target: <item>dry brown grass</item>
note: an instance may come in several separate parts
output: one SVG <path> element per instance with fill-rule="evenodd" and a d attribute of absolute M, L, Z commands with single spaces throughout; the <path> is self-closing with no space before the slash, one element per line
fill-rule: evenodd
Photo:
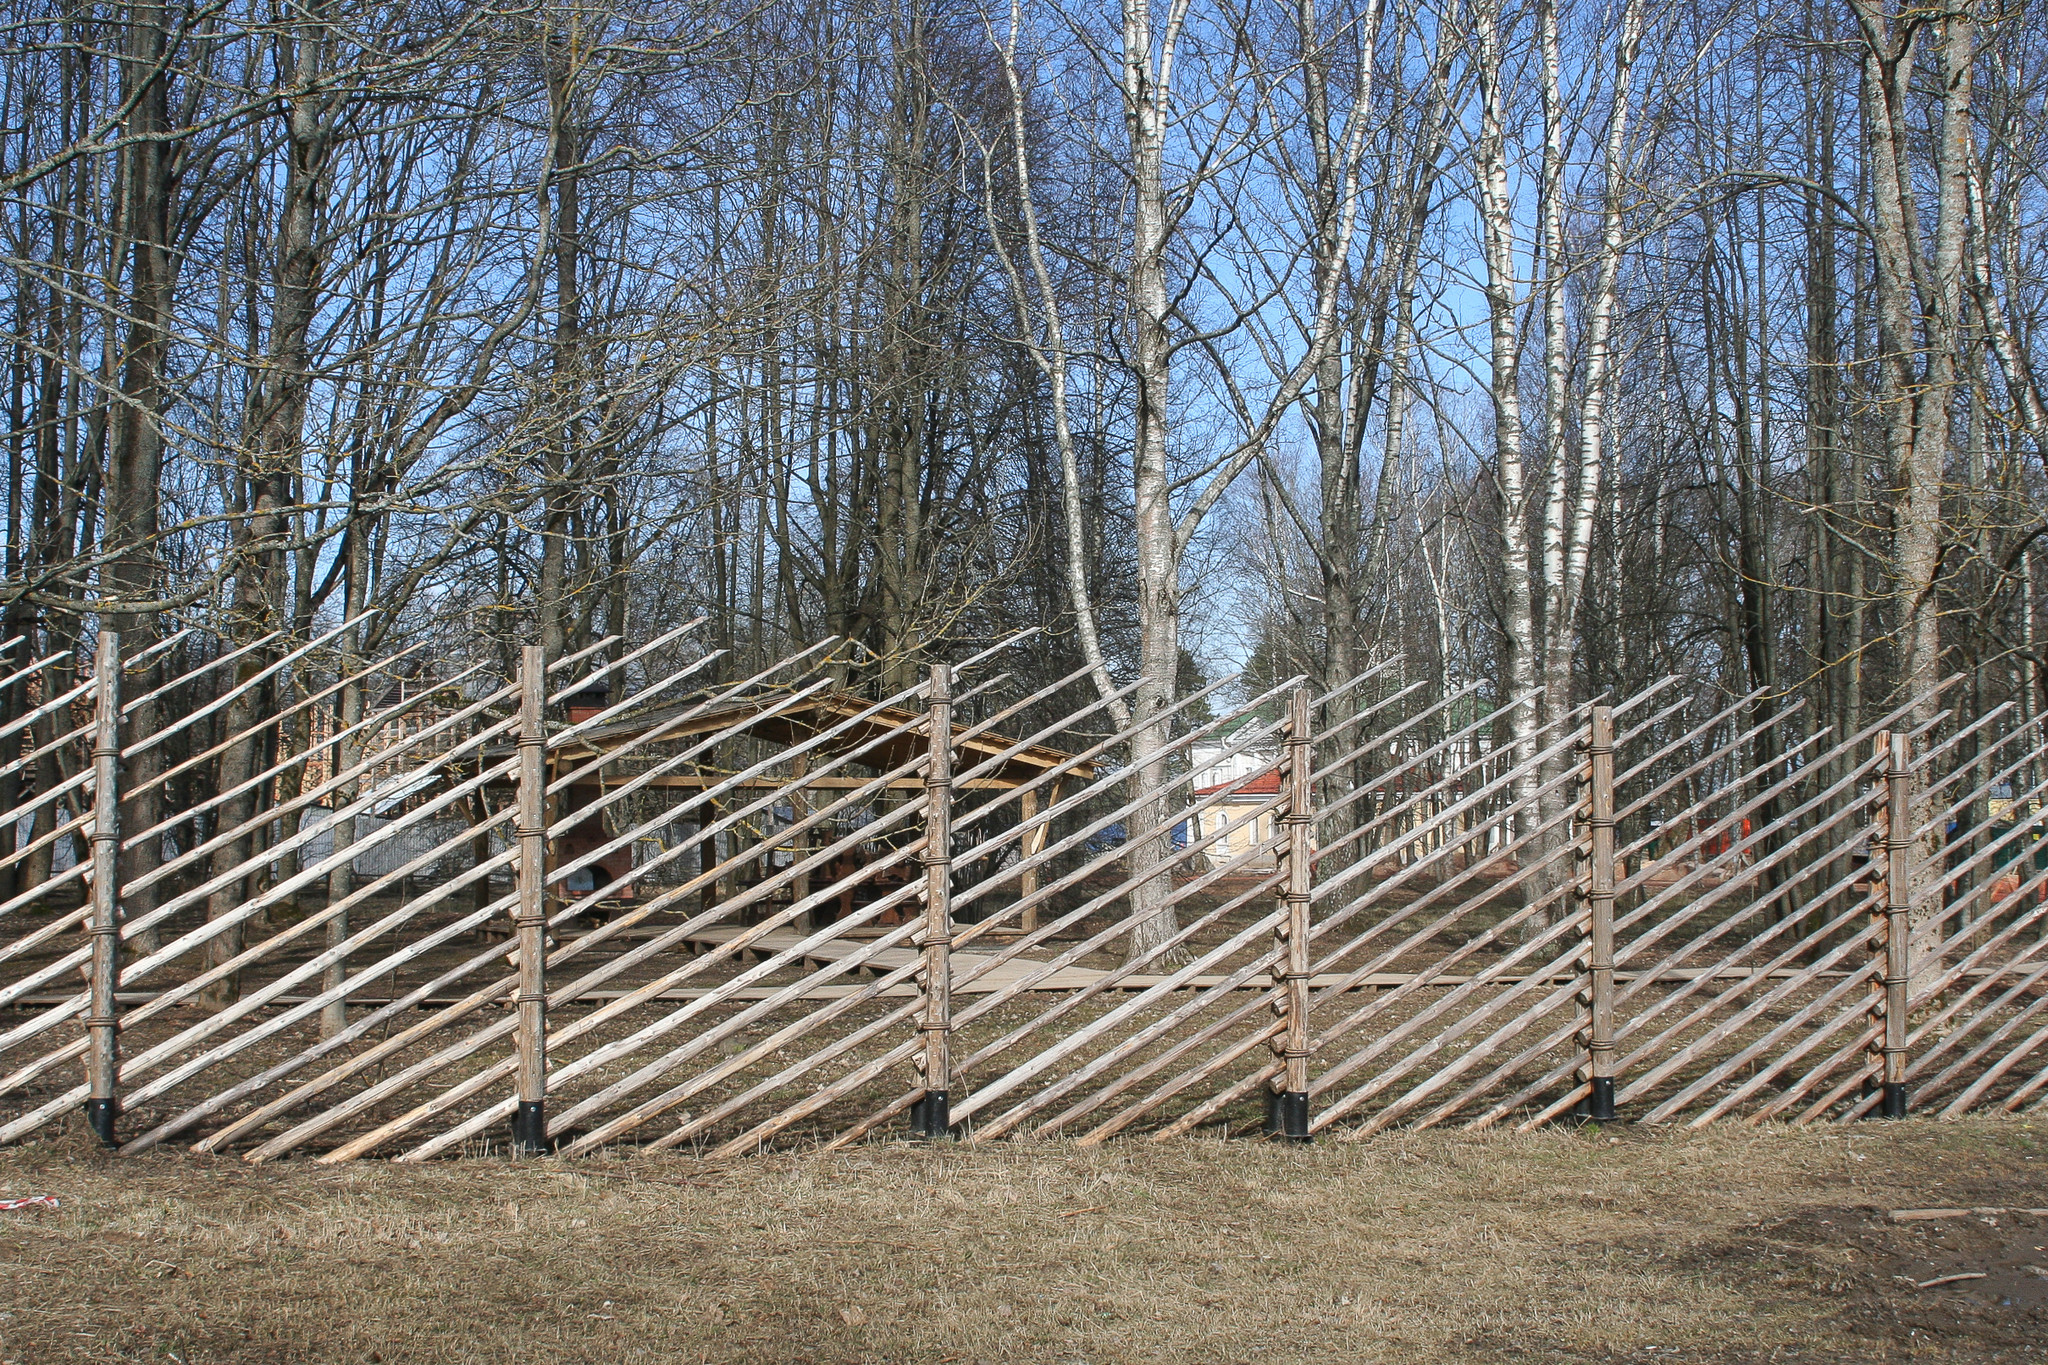
<path fill-rule="evenodd" d="M 2048 1220 L 1976 1219 L 1966 1228 L 1889 1225 L 1882 1210 L 1942 1204 L 2048 1205 L 2048 1124 L 2014 1119 L 1865 1125 L 1836 1130 L 1554 1131 L 1530 1137 L 1427 1132 L 1297 1150 L 1241 1141 L 1124 1142 L 1088 1152 L 1060 1144 L 929 1148 L 882 1144 L 832 1156 L 780 1156 L 715 1166 L 691 1158 L 261 1167 L 168 1154 L 115 1162 L 71 1139 L 0 1152 L 6 1194 L 56 1193 L 61 1210 L 1 1214 L 0 1359 L 216 1362 L 825 1361 L 1037 1362 L 2023 1360 L 2048 1358 L 2048 1307 L 2025 1263 L 2047 1264 Z M 1923 1292 L 1892 1277 L 1973 1258 L 1995 1274 Z"/>

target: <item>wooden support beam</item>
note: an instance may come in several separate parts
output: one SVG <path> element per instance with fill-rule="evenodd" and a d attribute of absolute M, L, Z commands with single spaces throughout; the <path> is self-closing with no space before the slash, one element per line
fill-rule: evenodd
<path fill-rule="evenodd" d="M 1615 850 L 1615 745 L 1612 707 L 1600 704 L 1592 709 L 1587 736 L 1587 811 L 1589 864 L 1586 888 L 1587 911 L 1583 929 L 1587 942 L 1581 1001 L 1586 1020 L 1582 1042 L 1587 1058 L 1585 1073 L 1587 1091 L 1580 1113 L 1590 1122 L 1611 1122 L 1614 1118 L 1615 1045 L 1614 1030 L 1614 920 L 1616 877 Z"/>
<path fill-rule="evenodd" d="M 801 774 L 794 774 L 788 779 L 759 778 L 733 783 L 723 774 L 669 774 L 642 779 L 641 787 L 689 790 L 697 790 L 718 787 L 728 790 L 783 790 Z M 807 788 L 816 790 L 848 791 L 878 786 L 872 780 L 858 777 L 820 777 L 804 782 Z M 981 778 L 956 783 L 954 790 L 1010 790 L 1020 784 L 1000 778 Z M 918 778 L 902 778 L 883 784 L 888 790 L 921 791 L 925 784 Z M 607 780 L 618 782 L 630 777 L 631 772 L 612 772 L 604 775 Z"/>
<path fill-rule="evenodd" d="M 921 984 L 924 996 L 919 1025 L 923 1040 L 920 1063 L 925 1091 L 912 1110 L 912 1131 L 925 1138 L 942 1138 L 949 1134 L 951 998 L 950 957 L 952 931 L 951 902 L 951 806 L 953 771 L 951 669 L 938 663 L 930 671 L 926 823 L 926 837 L 921 859 L 924 871 Z"/>
<path fill-rule="evenodd" d="M 520 667 L 520 723 L 518 741 L 516 836 L 519 848 L 516 929 L 518 950 L 517 1105 L 513 1119 L 514 1152 L 532 1154 L 546 1150 L 545 1098 L 547 1081 L 545 964 L 545 882 L 547 857 L 546 778 L 544 714 L 546 669 L 543 649 L 537 645 L 522 648 Z"/>
<path fill-rule="evenodd" d="M 717 833 L 703 833 L 699 851 L 699 876 L 702 880 L 699 901 L 699 912 L 708 912 L 721 901 L 719 880 L 716 870 L 721 866 Z M 715 797 L 707 797 L 698 812 L 699 831 L 708 831 L 720 821 L 720 804 Z"/>
<path fill-rule="evenodd" d="M 92 897 L 89 930 L 91 945 L 89 976 L 90 1003 L 84 1022 L 88 1040 L 88 1096 L 83 1109 L 90 1129 L 102 1146 L 115 1147 L 115 1122 L 118 1111 L 118 1035 L 116 990 L 120 936 L 120 911 L 118 879 L 120 837 L 119 806 L 121 664 L 118 632 L 101 630 L 95 667 L 96 720 L 93 741 L 94 821 L 91 837 Z"/>
<path fill-rule="evenodd" d="M 1910 933 L 1912 831 L 1911 784 L 1907 734 L 1895 731 L 1886 733 L 1886 869 L 1883 921 L 1882 1115 L 1888 1118 L 1902 1118 L 1907 1115 L 1907 1037 L 1911 942 Z"/>
<path fill-rule="evenodd" d="M 1285 802 L 1278 816 L 1286 838 L 1279 851 L 1283 912 L 1274 929 L 1276 960 L 1272 969 L 1282 1027 L 1273 1044 L 1282 1066 L 1268 1097 L 1267 1135 L 1295 1142 L 1310 1141 L 1308 1064 L 1312 1050 L 1308 1022 L 1310 969 L 1309 946 L 1314 867 L 1313 830 L 1315 821 L 1312 776 L 1314 770 L 1310 692 L 1298 686 L 1290 693 L 1282 762 Z"/>

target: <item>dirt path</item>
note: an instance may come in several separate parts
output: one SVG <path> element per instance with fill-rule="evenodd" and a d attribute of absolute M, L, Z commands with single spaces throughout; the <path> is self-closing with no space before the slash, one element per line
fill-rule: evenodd
<path fill-rule="evenodd" d="M 54 1193 L 62 1207 L 0 1213 L 0 1360 L 238 1362 L 1053 1362 L 1799 1362 L 2048 1361 L 2048 1218 L 2006 1212 L 1893 1222 L 1894 1209 L 2048 1207 L 2048 1122 L 2014 1119 L 1860 1125 L 1846 1130 L 1562 1131 L 1531 1137 L 1422 1133 L 1291 1150 L 1243 1142 L 1122 1143 L 1087 1152 L 1056 1144 L 927 1150 L 897 1145 L 713 1166 L 696 1160 L 249 1166 L 171 1154 L 114 1162 L 69 1140 L 0 1152 L 0 1197 Z"/>

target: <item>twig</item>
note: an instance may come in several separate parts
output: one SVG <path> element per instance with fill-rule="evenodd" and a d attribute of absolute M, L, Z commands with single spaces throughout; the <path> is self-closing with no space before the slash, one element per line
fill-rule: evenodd
<path fill-rule="evenodd" d="M 1978 1280 L 1987 1277 L 1987 1272 L 1963 1272 L 1934 1278 L 1926 1281 L 1916 1283 L 1916 1288 L 1925 1289 L 1962 1281 Z"/>

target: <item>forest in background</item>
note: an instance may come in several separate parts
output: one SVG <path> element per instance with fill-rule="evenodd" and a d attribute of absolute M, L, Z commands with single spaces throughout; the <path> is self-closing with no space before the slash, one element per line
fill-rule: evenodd
<path fill-rule="evenodd" d="M 0 92 L 0 335 L 7 470 L 0 636 L 27 659 L 119 629 L 132 651 L 189 624 L 216 650 L 263 639 L 245 672 L 336 626 L 343 664 L 415 645 L 434 664 L 619 638 L 607 658 L 702 614 L 730 677 L 832 635 L 846 686 L 881 695 L 1023 626 L 1044 634 L 1010 663 L 1033 688 L 1089 665 L 1100 691 L 1128 683 L 1138 723 L 1224 667 L 1332 686 L 1395 654 L 1435 691 L 1479 681 L 1514 748 L 1571 704 L 1677 671 L 1771 715 L 1794 703 L 1842 731 L 1959 672 L 1975 706 L 2041 707 L 2036 569 L 2048 456 L 2038 339 L 2048 298 L 2048 31 L 2030 4 L 1621 0 L 1126 0 L 1118 7 L 1040 1 L 682 0 L 662 4 L 7 3 Z M 237 703 L 223 734 L 288 705 L 285 685 Z M 1127 759 L 1142 776 L 1168 735 L 1141 723 Z M 225 791 L 258 761 L 229 745 L 212 780 Z M 26 682 L 0 689 L 0 723 L 34 707 Z"/>

